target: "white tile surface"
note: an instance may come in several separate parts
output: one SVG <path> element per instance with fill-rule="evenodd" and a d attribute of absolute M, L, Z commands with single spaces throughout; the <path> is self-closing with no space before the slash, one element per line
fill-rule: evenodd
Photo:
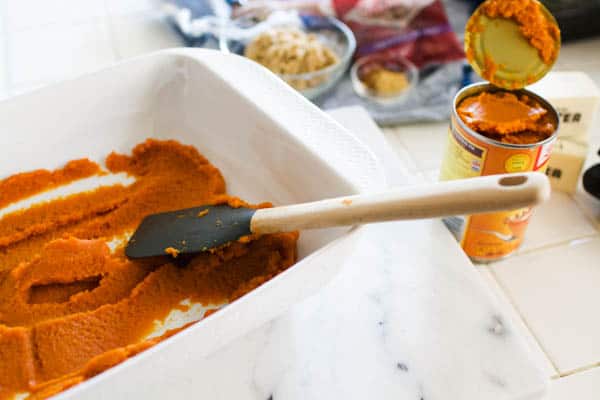
<path fill-rule="evenodd" d="M 420 171 L 435 169 L 440 167 L 446 144 L 448 128 L 448 122 L 441 123 L 425 123 L 406 125 L 385 129 L 386 135 L 391 144 L 400 143 L 407 149 L 410 156 Z"/>
<path fill-rule="evenodd" d="M 9 35 L 7 46 L 9 77 L 10 86 L 18 86 L 49 82 L 81 74 L 88 71 L 97 69 L 116 60 L 111 44 L 107 25 L 104 21 L 74 25 L 55 24 L 14 32 Z"/>
<path fill-rule="evenodd" d="M 596 227 L 600 231 L 600 200 L 592 196 L 583 190 L 581 183 L 574 196 L 574 199 L 579 207 L 583 212 Z"/>
<path fill-rule="evenodd" d="M 439 169 L 434 169 L 432 170 L 427 170 L 422 172 L 427 182 L 434 183 L 439 181 Z"/>
<path fill-rule="evenodd" d="M 580 208 L 598 229 L 600 229 L 600 200 L 591 196 L 584 191 L 580 182 L 579 188 L 574 196 L 575 201 Z M 584 165 L 584 170 L 596 164 L 600 164 L 600 156 L 598 153 L 600 150 L 600 109 L 599 109 L 590 132 L 590 147 L 588 151 L 588 156 Z M 589 64 L 583 64 L 579 69 L 584 69 L 594 80 L 600 88 L 600 62 Z M 599 48 L 598 54 L 600 54 L 600 39 L 596 42 Z M 596 58 L 600 58 L 597 54 Z"/>
<path fill-rule="evenodd" d="M 59 23 L 65 26 L 83 22 L 87 22 L 91 19 L 106 16 L 106 9 L 103 0 L 4 0 L 4 15 L 9 30 L 13 31 L 20 30 L 27 28 L 44 26 L 50 24 Z"/>
<path fill-rule="evenodd" d="M 149 52 L 164 48 L 175 47 L 180 47 L 184 44 L 173 30 L 166 22 L 158 12 L 151 11 L 141 13 L 113 16 L 110 17 L 110 25 L 117 55 L 119 59 L 140 55 Z"/>
<path fill-rule="evenodd" d="M 600 163 L 600 112 L 600 108 L 599 111 L 594 122 L 594 126 L 591 133 L 590 138 L 590 147 L 588 150 L 588 156 L 586 160 L 586 168 L 594 164 Z"/>
<path fill-rule="evenodd" d="M 554 377 L 558 375 L 558 372 L 537 341 L 528 327 L 527 327 L 522 318 L 515 309 L 499 284 L 488 266 L 478 266 L 477 268 L 481 276 L 498 300 L 503 311 L 513 324 L 518 333 L 524 337 L 529 348 L 532 358 L 536 364 L 543 372 L 544 376 L 549 377 Z"/>
<path fill-rule="evenodd" d="M 522 253 L 541 248 L 568 242 L 572 240 L 596 234 L 598 233 L 595 228 L 570 196 L 562 192 L 554 191 L 549 201 L 535 208 L 534 212 L 527 230 L 524 242 L 519 251 Z"/>
<path fill-rule="evenodd" d="M 600 366 L 571 376 L 564 377 L 551 382 L 547 395 L 543 400 L 597 400 L 600 396 Z"/>
<path fill-rule="evenodd" d="M 579 240 L 570 244 L 516 256 L 491 266 L 496 277 L 554 364 L 562 374 L 600 361 L 600 320 L 598 316 L 598 305 L 600 301 L 600 235 L 592 239 Z"/>

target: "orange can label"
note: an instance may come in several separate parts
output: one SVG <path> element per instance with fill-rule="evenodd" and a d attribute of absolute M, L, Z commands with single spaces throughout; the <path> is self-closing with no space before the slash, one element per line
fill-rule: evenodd
<path fill-rule="evenodd" d="M 449 131 L 447 147 L 440 173 L 440 180 L 448 180 L 459 179 L 488 175 L 544 170 L 550 157 L 553 141 L 538 145 L 514 147 L 475 137 L 464 130 L 455 122 L 454 117 Z M 478 261 L 489 261 L 501 258 L 515 251 L 522 243 L 531 212 L 528 208 L 511 211 L 465 216 L 460 224 L 456 224 L 456 217 L 452 223 L 446 222 L 449 227 L 461 241 L 461 245 L 467 255 Z"/>

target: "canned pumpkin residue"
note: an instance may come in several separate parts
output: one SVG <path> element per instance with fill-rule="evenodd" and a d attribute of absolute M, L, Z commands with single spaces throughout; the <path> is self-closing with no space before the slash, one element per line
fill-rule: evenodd
<path fill-rule="evenodd" d="M 557 111 L 542 98 L 526 89 L 512 92 L 499 89 L 490 84 L 479 83 L 463 88 L 456 96 L 446 150 L 440 172 L 440 180 L 461 179 L 488 175 L 545 170 L 559 124 Z M 460 242 L 465 253 L 477 262 L 487 262 L 500 259 L 513 253 L 522 244 L 532 209 L 526 208 L 473 215 L 458 215 L 443 220 Z"/>
<path fill-rule="evenodd" d="M 481 11 L 491 18 L 501 18 L 512 19 L 519 25 L 520 31 L 533 47 L 537 49 L 541 59 L 547 64 L 552 64 L 558 55 L 560 31 L 558 27 L 549 21 L 544 15 L 538 1 L 534 0 L 488 0 L 482 6 Z"/>
<path fill-rule="evenodd" d="M 559 28 L 553 15 L 537 0 L 485 0 L 469 19 L 465 32 L 465 47 L 467 60 L 477 74 L 490 82 L 473 84 L 462 89 L 455 98 L 446 150 L 440 171 L 440 180 L 451 180 L 498 174 L 545 170 L 558 129 L 559 120 L 557 111 L 541 97 L 522 88 L 540 79 L 550 70 L 558 56 L 561 41 Z M 457 238 L 466 254 L 475 262 L 487 262 L 501 259 L 515 252 L 522 243 L 531 213 L 531 207 L 473 215 L 458 215 L 446 218 L 444 222 Z"/>
<path fill-rule="evenodd" d="M 477 74 L 496 86 L 511 90 L 521 89 L 539 80 L 547 73 L 558 58 L 561 43 L 560 30 L 554 16 L 538 0 L 485 0 L 467 21 L 464 40 L 467 60 Z"/>
<path fill-rule="evenodd" d="M 536 100 L 525 94 L 502 91 L 489 92 L 484 91 L 476 95 L 468 97 L 461 101 L 457 109 L 458 114 L 464 123 L 475 131 L 487 137 L 504 143 L 521 144 L 530 144 L 540 142 L 551 136 L 556 129 L 556 125 L 547 109 Z"/>

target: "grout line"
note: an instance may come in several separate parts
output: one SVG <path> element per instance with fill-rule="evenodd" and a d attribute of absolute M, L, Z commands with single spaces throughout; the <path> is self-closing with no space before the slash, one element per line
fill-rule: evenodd
<path fill-rule="evenodd" d="M 421 168 L 414 156 L 411 153 L 407 145 L 401 140 L 397 137 L 395 133 L 386 128 L 379 127 L 382 132 L 387 145 L 391 148 L 394 153 L 402 162 L 404 164 L 406 160 L 404 158 L 408 158 L 408 162 L 412 165 L 404 165 L 408 172 L 412 173 L 418 172 L 421 173 L 428 169 Z M 396 149 L 397 146 L 404 152 L 405 157 L 402 156 Z M 387 136 L 394 136 L 394 139 Z"/>
<path fill-rule="evenodd" d="M 588 234 L 574 237 L 569 239 L 555 243 L 543 245 L 543 246 L 532 248 L 524 250 L 519 250 L 513 255 L 516 256 L 525 255 L 540 251 L 544 251 L 559 247 L 565 246 L 577 241 L 588 239 L 592 239 L 596 238 L 600 236 L 600 232 L 596 232 Z"/>
<path fill-rule="evenodd" d="M 521 320 L 526 329 L 527 329 L 538 345 L 540 349 L 555 370 L 556 374 L 560 375 L 560 371 L 553 359 L 550 356 L 546 348 L 542 344 L 538 337 L 532 329 L 523 315 L 521 311 L 518 307 L 505 286 L 498 278 L 493 268 L 486 266 L 498 286 L 502 291 L 509 303 L 513 308 Z M 551 378 L 555 376 L 557 375 L 552 375 Z"/>
<path fill-rule="evenodd" d="M 551 378 L 555 380 L 556 380 L 574 375 L 587 371 L 600 367 L 600 362 L 596 362 L 596 363 L 591 364 L 570 370 L 562 373 L 561 372 L 559 376 L 556 377 Z"/>

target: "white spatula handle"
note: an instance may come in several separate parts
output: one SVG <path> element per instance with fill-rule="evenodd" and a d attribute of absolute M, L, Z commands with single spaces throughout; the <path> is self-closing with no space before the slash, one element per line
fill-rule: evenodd
<path fill-rule="evenodd" d="M 399 188 L 381 193 L 357 195 L 294 205 L 257 210 L 250 223 L 252 232 L 262 234 L 296 230 L 354 225 L 395 220 L 407 220 L 482 213 L 514 209 L 536 205 L 546 200 L 550 194 L 549 181 L 545 175 L 531 172 L 518 174 L 496 175 Z"/>

